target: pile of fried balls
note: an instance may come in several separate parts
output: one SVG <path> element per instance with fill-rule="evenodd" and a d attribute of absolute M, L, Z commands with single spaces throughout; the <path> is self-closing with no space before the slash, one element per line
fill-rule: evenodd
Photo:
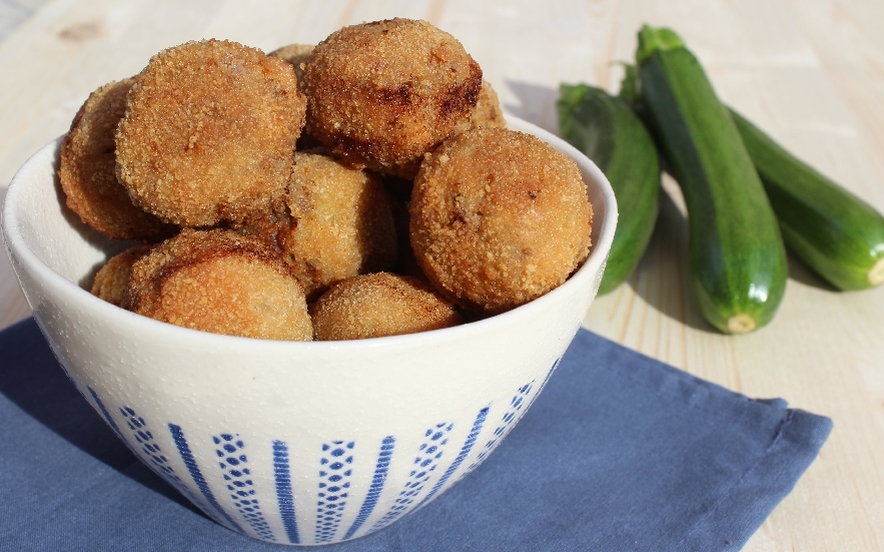
<path fill-rule="evenodd" d="M 125 241 L 125 251 L 112 257 L 95 273 L 91 293 L 115 306 L 174 325 L 215 333 L 275 340 L 341 340 L 379 337 L 440 329 L 502 313 L 543 295 L 564 282 L 589 255 L 593 213 L 579 169 L 574 161 L 533 135 L 508 129 L 496 95 L 479 66 L 456 38 L 422 20 L 392 19 L 343 27 L 315 45 L 291 44 L 267 54 L 256 48 L 216 39 L 189 42 L 157 52 L 138 75 L 98 87 L 81 107 L 62 143 L 58 176 L 67 206 L 89 227 L 111 239 Z"/>

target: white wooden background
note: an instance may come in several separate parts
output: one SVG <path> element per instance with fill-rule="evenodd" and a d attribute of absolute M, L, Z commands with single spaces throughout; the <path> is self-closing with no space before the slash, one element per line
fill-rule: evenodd
<path fill-rule="evenodd" d="M 556 132 L 554 103 L 559 82 L 588 82 L 616 91 L 622 72 L 616 62 L 631 60 L 641 23 L 674 27 L 703 62 L 720 96 L 804 159 L 884 211 L 884 32 L 884 3 L 880 0 L 495 0 L 376 1 L 0 0 L 0 196 L 17 168 L 40 146 L 66 131 L 76 110 L 91 91 L 108 81 L 134 75 L 160 49 L 196 38 L 227 38 L 269 50 L 291 42 L 317 42 L 342 25 L 397 16 L 426 19 L 456 36 L 478 61 L 509 112 Z M 751 397 L 784 397 L 793 406 L 833 417 L 836 428 L 815 463 L 745 547 L 746 551 L 884 551 L 884 289 L 850 293 L 833 292 L 798 261 L 791 260 L 787 295 L 774 322 L 753 334 L 735 337 L 716 334 L 699 316 L 686 282 L 686 223 L 678 190 L 667 180 L 672 199 L 665 200 L 655 237 L 639 269 L 627 284 L 595 302 L 584 323 L 590 330 Z M 5 258 L 0 258 L 0 329 L 30 315 Z"/>

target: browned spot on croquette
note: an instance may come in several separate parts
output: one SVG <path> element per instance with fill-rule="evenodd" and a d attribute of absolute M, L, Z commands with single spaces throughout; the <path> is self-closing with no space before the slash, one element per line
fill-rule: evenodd
<path fill-rule="evenodd" d="M 355 167 L 364 167 L 406 178 L 413 178 L 419 166 L 421 156 L 449 136 L 468 125 L 481 88 L 482 70 L 455 38 L 426 22 L 404 19 L 393 19 L 344 27 L 316 45 L 304 68 L 304 89 L 308 99 L 307 130 L 335 154 Z"/>

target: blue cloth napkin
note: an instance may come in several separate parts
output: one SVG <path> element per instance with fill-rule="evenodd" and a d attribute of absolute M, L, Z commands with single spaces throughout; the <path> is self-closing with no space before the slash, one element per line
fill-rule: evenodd
<path fill-rule="evenodd" d="M 828 418 L 789 408 L 783 400 L 752 400 L 581 330 L 545 389 L 517 427 L 482 466 L 435 501 L 378 533 L 351 542 L 324 547 L 331 552 L 399 551 L 689 551 L 738 551 L 813 461 L 833 426 Z M 0 332 L 0 550 L 102 550 L 251 551 L 284 549 L 238 535 L 210 521 L 135 458 L 66 379 L 32 318 Z"/>

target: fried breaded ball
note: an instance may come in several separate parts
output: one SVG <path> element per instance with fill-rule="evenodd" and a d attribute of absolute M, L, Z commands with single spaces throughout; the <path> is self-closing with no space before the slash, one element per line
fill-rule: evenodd
<path fill-rule="evenodd" d="M 150 246 L 142 245 L 132 247 L 110 258 L 96 274 L 91 289 L 92 294 L 118 307 L 128 308 L 128 297 L 127 290 L 132 266 L 136 261 L 149 252 Z"/>
<path fill-rule="evenodd" d="M 429 280 L 456 304 L 488 314 L 505 311 L 542 295 L 562 283 L 588 255 L 592 222 L 592 209 L 577 163 L 533 135 L 500 128 L 480 128 L 468 131 L 452 138 L 426 157 L 415 181 L 410 208 L 411 241 L 416 259 Z"/>
<path fill-rule="evenodd" d="M 303 290 L 284 262 L 270 253 L 261 243 L 230 230 L 202 230 L 184 229 L 179 235 L 157 245 L 133 264 L 127 291 L 132 311 L 158 320 L 193 329 L 228 335 L 280 340 L 311 340 L 313 331 Z"/>
<path fill-rule="evenodd" d="M 314 49 L 314 45 L 310 44 L 294 43 L 278 48 L 267 55 L 281 59 L 289 63 L 293 66 L 300 85 L 303 78 L 304 68 L 307 60 Z"/>
<path fill-rule="evenodd" d="M 293 43 L 277 49 L 267 55 L 281 59 L 292 65 L 297 76 L 299 89 L 302 89 L 305 64 L 313 50 L 314 45 L 310 44 Z M 302 132 L 297 143 L 297 151 L 303 151 L 321 146 L 320 142 L 306 132 Z"/>
<path fill-rule="evenodd" d="M 296 76 L 291 65 L 256 49 L 229 41 L 207 40 L 187 43 L 167 49 L 155 55 L 139 75 L 129 95 L 127 109 L 116 134 L 117 174 L 137 204 L 164 220 L 188 227 L 212 226 L 222 222 L 241 222 L 252 212 L 265 207 L 269 193 L 286 186 L 292 169 L 291 155 L 304 123 L 306 100 L 298 90 Z"/>
<path fill-rule="evenodd" d="M 377 175 L 365 170 L 352 169 L 329 157 L 310 153 L 297 152 L 291 185 L 286 196 L 286 202 L 292 222 L 276 236 L 285 258 L 301 281 L 309 298 L 314 298 L 335 282 L 359 274 L 390 269 L 397 260 L 397 236 L 391 209 L 391 199 L 387 194 L 381 180 Z"/>
<path fill-rule="evenodd" d="M 333 33 L 315 47 L 305 66 L 303 88 L 308 98 L 307 130 L 337 156 L 356 167 L 365 167 L 410 179 L 414 177 L 423 154 L 457 131 L 467 127 L 478 98 L 482 79 L 482 70 L 455 38 L 426 22 L 399 18 L 345 27 Z"/>
<path fill-rule="evenodd" d="M 311 307 L 315 340 L 339 340 L 358 339 L 414 333 L 453 326 L 462 322 L 461 316 L 452 304 L 443 298 L 425 280 L 383 272 L 378 272 L 354 277 L 337 283 Z"/>
<path fill-rule="evenodd" d="M 92 92 L 77 113 L 61 146 L 58 175 L 61 187 L 65 194 L 67 206 L 79 216 L 84 223 L 112 239 L 135 240 L 150 242 L 159 241 L 172 235 L 178 230 L 134 205 L 126 189 L 118 182 L 115 171 L 115 149 L 114 136 L 118 124 L 125 112 L 127 94 L 133 83 L 133 78 L 109 83 Z"/>
<path fill-rule="evenodd" d="M 472 114 L 470 123 L 472 128 L 483 127 L 506 127 L 506 122 L 496 92 L 488 81 L 483 80 L 477 104 Z"/>

